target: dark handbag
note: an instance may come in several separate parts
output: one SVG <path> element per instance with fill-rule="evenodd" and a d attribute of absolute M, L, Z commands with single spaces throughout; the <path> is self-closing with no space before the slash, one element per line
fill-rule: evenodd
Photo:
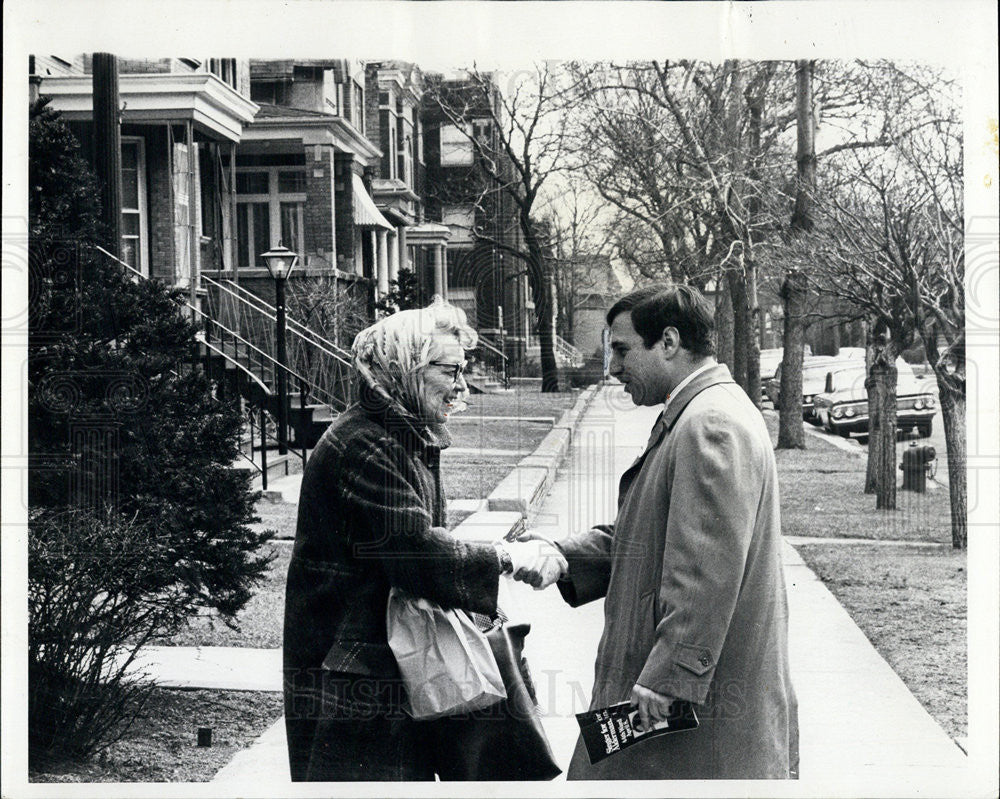
<path fill-rule="evenodd" d="M 488 708 L 459 716 L 446 717 L 429 723 L 436 726 L 436 771 L 442 781 L 489 781 L 552 780 L 560 773 L 539 716 L 534 689 L 526 661 L 522 655 L 525 636 L 530 630 L 530 624 L 517 624 L 492 630 L 486 634 L 501 674 L 508 699 Z"/>

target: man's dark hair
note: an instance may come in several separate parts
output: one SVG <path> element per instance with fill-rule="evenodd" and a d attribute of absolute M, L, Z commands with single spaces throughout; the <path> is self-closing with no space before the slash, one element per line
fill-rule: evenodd
<path fill-rule="evenodd" d="M 710 356 L 715 353 L 714 336 L 714 315 L 713 310 L 701 293 L 695 288 L 685 285 L 653 285 L 638 289 L 620 298 L 607 313 L 606 318 L 609 327 L 619 314 L 629 311 L 634 330 L 641 336 L 645 347 L 649 349 L 661 338 L 666 327 L 675 327 L 679 333 L 681 346 L 695 355 Z"/>

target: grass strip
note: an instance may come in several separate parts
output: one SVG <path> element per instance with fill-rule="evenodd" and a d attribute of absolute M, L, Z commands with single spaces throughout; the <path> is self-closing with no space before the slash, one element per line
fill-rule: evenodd
<path fill-rule="evenodd" d="M 239 752 L 248 746 L 279 718 L 282 712 L 282 698 L 280 693 L 203 690 L 155 689 L 143 713 L 124 737 L 87 763 L 69 762 L 45 772 L 29 772 L 29 781 L 50 783 L 161 782 L 207 782 Z M 212 747 L 197 747 L 197 733 L 199 726 L 212 728 Z"/>

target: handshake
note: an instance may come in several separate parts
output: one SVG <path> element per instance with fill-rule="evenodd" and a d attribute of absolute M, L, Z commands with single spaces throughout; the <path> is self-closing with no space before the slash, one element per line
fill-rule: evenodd
<path fill-rule="evenodd" d="M 533 532 L 525 532 L 513 541 L 499 541 L 495 545 L 499 551 L 503 550 L 509 556 L 512 569 L 511 576 L 515 579 L 526 583 L 538 590 L 546 588 L 568 573 L 568 564 L 564 554 L 549 540 Z"/>

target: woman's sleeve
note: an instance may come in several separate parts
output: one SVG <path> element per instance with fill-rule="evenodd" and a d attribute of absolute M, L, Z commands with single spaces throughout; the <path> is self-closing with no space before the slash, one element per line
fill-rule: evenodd
<path fill-rule="evenodd" d="M 495 549 L 491 544 L 460 541 L 442 527 L 435 527 L 417 489 L 418 477 L 413 459 L 394 441 L 382 439 L 367 446 L 352 459 L 351 468 L 344 470 L 340 488 L 344 496 L 344 506 L 359 514 L 359 523 L 354 527 L 353 556 L 359 559 L 370 558 L 379 560 L 393 585 L 409 593 L 435 601 L 444 607 L 457 607 L 490 615 L 495 614 L 500 567 Z"/>

